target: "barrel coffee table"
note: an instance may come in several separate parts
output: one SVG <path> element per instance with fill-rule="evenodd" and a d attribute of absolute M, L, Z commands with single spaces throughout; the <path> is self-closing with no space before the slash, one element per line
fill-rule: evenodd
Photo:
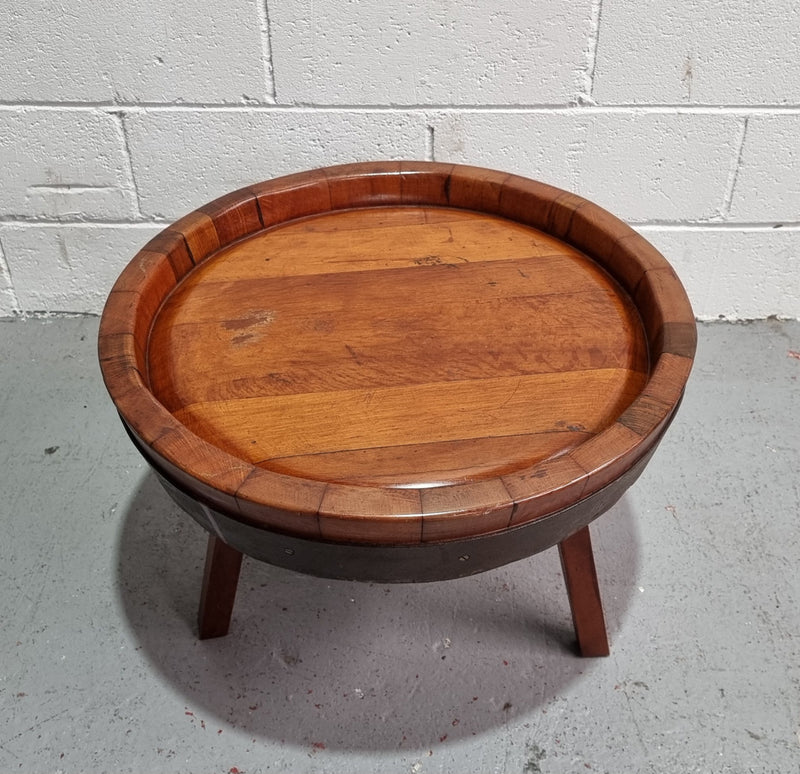
<path fill-rule="evenodd" d="M 276 179 L 231 193 L 182 218 L 148 243 L 123 271 L 110 294 L 100 325 L 99 355 L 106 385 L 131 438 L 174 499 L 210 533 L 199 613 L 199 637 L 222 636 L 228 632 L 242 555 L 324 577 L 390 582 L 437 581 L 481 572 L 558 545 L 580 652 L 588 656 L 606 655 L 608 643 L 587 525 L 616 502 L 642 471 L 679 406 L 695 350 L 696 326 L 684 289 L 666 260 L 643 238 L 607 212 L 578 196 L 517 176 L 471 167 L 419 162 L 383 162 L 333 167 Z"/>

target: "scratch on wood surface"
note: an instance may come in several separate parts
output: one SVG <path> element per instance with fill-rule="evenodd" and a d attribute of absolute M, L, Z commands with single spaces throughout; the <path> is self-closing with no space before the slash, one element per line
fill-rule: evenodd
<path fill-rule="evenodd" d="M 361 359 L 355 349 L 349 344 L 345 344 L 345 347 L 352 358 L 358 365 L 362 365 L 363 363 Z"/>
<path fill-rule="evenodd" d="M 266 310 L 259 311 L 248 317 L 223 321 L 223 327 L 227 330 L 241 330 L 256 326 L 260 326 L 270 324 L 274 319 L 275 315 L 273 311 Z"/>
<path fill-rule="evenodd" d="M 251 342 L 256 342 L 260 340 L 268 327 L 275 320 L 275 312 L 268 310 L 262 310 L 255 313 L 248 317 L 231 320 L 227 320 L 222 323 L 222 327 L 226 330 L 236 332 L 237 335 L 231 338 L 231 343 L 237 345 L 241 345 Z"/>

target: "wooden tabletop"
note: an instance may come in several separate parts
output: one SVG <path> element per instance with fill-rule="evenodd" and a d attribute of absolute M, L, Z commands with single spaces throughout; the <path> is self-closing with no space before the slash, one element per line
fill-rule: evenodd
<path fill-rule="evenodd" d="M 125 422 L 163 472 L 205 501 L 249 522 L 296 534 L 335 540 L 417 542 L 488 533 L 550 513 L 598 490 L 630 467 L 653 443 L 677 407 L 694 353 L 694 322 L 683 290 L 666 261 L 627 226 L 583 199 L 522 178 L 450 165 L 385 163 L 342 167 L 294 176 L 236 192 L 181 220 L 140 251 L 112 291 L 101 328 L 100 351 L 106 381 Z"/>

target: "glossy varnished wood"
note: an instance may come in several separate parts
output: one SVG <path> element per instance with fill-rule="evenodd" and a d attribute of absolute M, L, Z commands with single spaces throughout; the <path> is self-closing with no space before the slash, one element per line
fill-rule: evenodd
<path fill-rule="evenodd" d="M 155 395 L 189 429 L 250 463 L 303 478 L 397 487 L 442 485 L 511 472 L 570 449 L 609 425 L 638 394 L 648 375 L 647 347 L 635 308 L 605 273 L 583 255 L 533 229 L 494 217 L 441 208 L 387 207 L 328 214 L 288 224 L 232 246 L 202 266 L 175 291 L 159 313 L 150 340 L 150 384 Z"/>
<path fill-rule="evenodd" d="M 611 215 L 573 194 L 500 172 L 439 164 L 387 162 L 331 168 L 263 183 L 226 196 L 181 219 L 147 245 L 128 266 L 111 293 L 102 321 L 100 355 L 106 382 L 128 428 L 152 460 L 188 490 L 238 518 L 269 528 L 328 539 L 393 544 L 455 539 L 524 523 L 582 499 L 615 479 L 645 453 L 677 407 L 694 351 L 694 323 L 685 294 L 666 261 L 644 240 Z"/>
<path fill-rule="evenodd" d="M 209 554 L 208 577 L 230 578 L 228 548 L 318 574 L 393 580 L 431 579 L 470 574 L 560 543 L 581 648 L 601 651 L 591 579 L 595 576 L 585 526 L 614 502 L 642 470 L 678 407 L 694 356 L 696 326 L 685 292 L 670 266 L 649 243 L 612 215 L 573 194 L 512 175 L 471 167 L 415 162 L 383 162 L 330 168 L 265 182 L 224 196 L 179 220 L 147 244 L 132 260 L 111 291 L 101 323 L 99 353 L 104 379 L 132 439 L 180 503 L 204 526 L 222 539 Z"/>
<path fill-rule="evenodd" d="M 152 393 L 187 429 L 242 461 L 296 478 L 404 490 L 396 493 L 343 488 L 327 493 L 323 523 L 326 537 L 378 540 L 386 525 L 379 520 L 350 518 L 350 494 L 392 516 L 391 540 L 438 540 L 507 527 L 514 507 L 501 477 L 563 454 L 606 429 L 636 399 L 648 377 L 649 351 L 636 307 L 615 281 L 584 254 L 538 230 L 495 216 L 446 208 L 385 206 L 316 215 L 271 228 L 218 252 L 189 275 L 164 303 L 150 333 L 148 371 Z M 457 524 L 452 517 L 454 506 L 461 512 Z M 496 480 L 478 485 L 469 482 L 488 478 Z"/>

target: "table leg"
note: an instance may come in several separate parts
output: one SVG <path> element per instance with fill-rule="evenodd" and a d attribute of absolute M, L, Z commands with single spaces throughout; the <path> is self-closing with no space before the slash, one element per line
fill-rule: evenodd
<path fill-rule="evenodd" d="M 198 618 L 199 638 L 206 639 L 224 636 L 228 633 L 243 555 L 213 535 L 209 535 Z"/>
<path fill-rule="evenodd" d="M 592 549 L 588 525 L 558 544 L 576 635 L 581 656 L 586 657 L 609 656 L 609 648 L 602 605 Z"/>

